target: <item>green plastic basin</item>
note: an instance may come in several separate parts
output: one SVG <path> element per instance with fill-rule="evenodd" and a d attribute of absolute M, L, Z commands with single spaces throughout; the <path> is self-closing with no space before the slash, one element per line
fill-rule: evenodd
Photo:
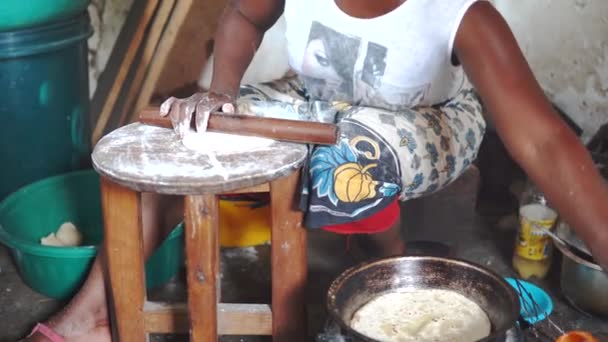
<path fill-rule="evenodd" d="M 24 187 L 12 194 L 0 203 L 0 242 L 6 245 L 10 250 L 23 281 L 34 290 L 47 296 L 58 299 L 66 299 L 72 296 L 81 286 L 97 253 L 97 247 L 103 239 L 103 230 L 100 197 L 100 178 L 92 169 L 70 173 L 45 179 Z M 160 286 L 172 278 L 183 264 L 183 229 L 181 225 L 176 227 L 149 259 L 146 264 L 146 284 L 149 289 Z M 75 247 L 56 247 L 39 245 L 40 238 L 56 231 L 60 225 L 67 221 L 73 222 L 83 234 L 83 246 Z"/>
<path fill-rule="evenodd" d="M 60 20 L 74 16 L 85 11 L 91 0 L 2 0 L 0 3 L 0 32 L 21 29 L 44 24 Z"/>

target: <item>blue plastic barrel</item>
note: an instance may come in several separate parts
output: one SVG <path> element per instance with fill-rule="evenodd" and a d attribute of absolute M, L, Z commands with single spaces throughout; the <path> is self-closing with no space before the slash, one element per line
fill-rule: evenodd
<path fill-rule="evenodd" d="M 87 166 L 90 153 L 90 138 L 87 39 L 93 33 L 87 13 L 83 12 L 79 16 L 50 24 L 18 31 L 0 32 L 0 168 L 0 200 L 22 186 L 40 179 L 82 168 Z"/>

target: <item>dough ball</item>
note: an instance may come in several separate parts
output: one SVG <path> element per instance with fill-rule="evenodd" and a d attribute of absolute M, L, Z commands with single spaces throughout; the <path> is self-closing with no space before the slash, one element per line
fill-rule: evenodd
<path fill-rule="evenodd" d="M 77 246 L 81 245 L 82 241 L 82 234 L 78 230 L 74 224 L 70 222 L 67 222 L 62 224 L 56 234 L 57 239 L 58 239 L 66 246 Z"/>
<path fill-rule="evenodd" d="M 64 246 L 63 242 L 56 237 L 55 233 L 51 233 L 45 237 L 41 238 L 41 245 L 48 246 L 54 246 L 59 247 Z"/>

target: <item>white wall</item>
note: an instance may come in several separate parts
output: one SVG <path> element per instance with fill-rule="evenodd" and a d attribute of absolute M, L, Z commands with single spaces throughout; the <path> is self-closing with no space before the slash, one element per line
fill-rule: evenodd
<path fill-rule="evenodd" d="M 89 52 L 89 77 L 90 95 L 94 94 L 98 77 L 104 69 L 124 22 L 134 0 L 93 0 L 89 8 L 89 13 L 94 31 L 93 36 L 88 40 Z"/>
<path fill-rule="evenodd" d="M 601 124 L 608 122 L 608 0 L 494 0 L 495 4 L 504 16 L 513 30 L 536 76 L 553 101 L 577 122 L 585 131 L 585 136 L 589 138 Z"/>

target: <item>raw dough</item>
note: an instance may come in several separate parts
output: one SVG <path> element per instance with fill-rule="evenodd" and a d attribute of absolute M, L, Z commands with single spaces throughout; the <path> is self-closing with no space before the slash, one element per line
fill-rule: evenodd
<path fill-rule="evenodd" d="M 82 234 L 78 230 L 74 224 L 70 222 L 67 222 L 62 224 L 56 234 L 56 236 L 59 240 L 63 242 L 65 246 L 79 246 L 82 242 Z"/>
<path fill-rule="evenodd" d="M 60 227 L 56 233 L 51 233 L 45 237 L 41 238 L 41 244 L 47 246 L 72 247 L 81 245 L 82 241 L 82 234 L 78 230 L 74 224 L 70 222 L 64 222 Z"/>
<path fill-rule="evenodd" d="M 486 314 L 476 303 L 453 291 L 436 289 L 421 289 L 407 292 L 393 292 L 382 295 L 367 303 L 354 314 L 350 324 L 352 328 L 362 334 L 379 341 L 420 342 L 432 341 L 453 342 L 474 342 L 486 337 L 491 333 L 491 324 Z"/>
<path fill-rule="evenodd" d="M 64 246 L 62 242 L 57 238 L 54 232 L 52 234 L 51 232 L 48 236 L 41 238 L 41 244 L 47 246 L 55 246 L 59 247 Z"/>
<path fill-rule="evenodd" d="M 254 150 L 267 147 L 274 143 L 274 140 L 265 138 L 237 135 L 212 132 L 196 133 L 192 132 L 185 135 L 182 142 L 185 147 L 194 151 L 205 154 L 227 154 Z"/>

